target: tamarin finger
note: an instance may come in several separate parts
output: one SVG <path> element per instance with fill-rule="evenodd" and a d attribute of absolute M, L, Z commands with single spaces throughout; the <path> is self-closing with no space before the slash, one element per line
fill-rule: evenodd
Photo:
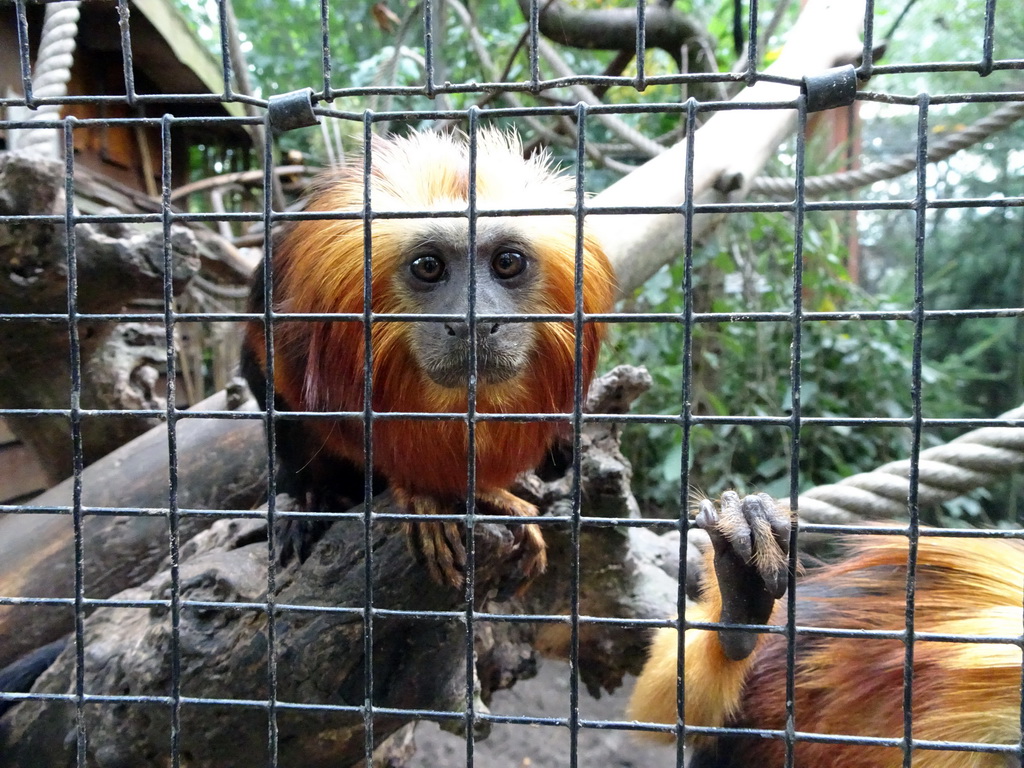
<path fill-rule="evenodd" d="M 753 552 L 752 561 L 761 576 L 767 590 L 774 598 L 781 598 L 785 593 L 787 586 L 789 544 L 791 524 L 789 513 L 783 510 L 771 496 L 762 493 L 744 497 L 740 503 L 743 516 L 748 522 L 751 530 L 753 542 Z"/>
<path fill-rule="evenodd" d="M 771 529 L 768 519 L 776 514 L 774 501 L 768 496 L 748 496 L 741 500 L 735 492 L 729 491 L 722 495 L 720 510 L 709 500 L 702 501 L 696 524 L 708 531 L 714 550 L 714 568 L 721 596 L 721 622 L 729 624 L 764 624 L 771 616 L 779 589 L 785 591 L 786 579 L 779 576 L 778 565 L 782 561 L 784 574 L 785 559 L 779 544 L 770 533 Z M 758 635 L 750 630 L 724 629 L 718 632 L 720 644 L 727 658 L 734 661 L 744 659 L 752 653 L 758 642 Z"/>

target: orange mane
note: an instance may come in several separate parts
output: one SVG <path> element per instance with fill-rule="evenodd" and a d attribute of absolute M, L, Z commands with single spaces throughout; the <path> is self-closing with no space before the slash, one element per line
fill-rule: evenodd
<path fill-rule="evenodd" d="M 325 176 L 317 185 L 306 211 L 348 214 L 349 218 L 306 220 L 292 224 L 274 250 L 275 292 L 276 312 L 363 313 L 364 273 L 364 185 L 360 162 Z M 279 321 L 275 328 L 276 389 L 297 411 L 363 411 L 365 343 L 362 321 Z M 371 149 L 370 201 L 373 212 L 467 211 L 470 180 L 468 146 L 456 137 L 419 133 L 408 138 L 374 143 Z M 409 491 L 451 496 L 453 478 L 466 477 L 468 429 L 464 420 L 382 419 L 373 423 L 374 468 Z M 575 335 L 572 321 L 541 322 L 529 364 L 521 376 L 500 384 L 479 384 L 475 409 L 481 413 L 569 413 L 573 410 Z M 520 142 L 512 135 L 483 130 L 479 135 L 476 178 L 478 211 L 571 206 L 576 202 L 571 179 L 555 173 L 544 156 L 523 160 Z M 372 324 L 372 406 L 375 412 L 467 413 L 467 392 L 435 385 L 417 366 L 408 345 L 406 323 L 380 320 Z M 573 313 L 577 223 L 573 215 L 500 217 L 533 249 L 539 267 L 532 305 L 524 309 L 531 314 Z M 539 464 L 559 425 L 555 422 L 481 421 L 475 431 L 478 490 L 506 488 L 518 473 Z M 428 219 L 422 218 L 374 218 L 370 224 L 372 312 L 377 313 L 410 313 L 415 307 L 396 276 L 407 248 Z M 608 312 L 613 302 L 613 276 L 606 256 L 591 235 L 583 236 L 584 313 Z M 314 423 L 326 449 L 359 464 L 364 462 L 360 419 Z M 593 377 L 603 327 L 588 321 L 582 331 L 582 364 L 584 389 Z M 431 219 L 429 224 L 467 231 L 468 218 L 450 216 Z M 481 226 L 496 217 L 480 217 Z"/>

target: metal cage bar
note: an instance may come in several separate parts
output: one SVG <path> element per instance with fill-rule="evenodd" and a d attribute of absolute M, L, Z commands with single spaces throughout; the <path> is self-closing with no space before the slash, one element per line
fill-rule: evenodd
<path fill-rule="evenodd" d="M 314 96 L 315 116 L 359 126 L 364 141 L 362 210 L 354 213 L 276 210 L 273 198 L 274 141 L 268 118 L 223 116 L 73 117 L 50 121 L 0 120 L 0 130 L 59 130 L 65 157 L 64 211 L 0 217 L 2 223 L 50 222 L 64 225 L 67 266 L 67 312 L 34 313 L 0 311 L 0 322 L 67 323 L 70 352 L 69 407 L 0 408 L 0 417 L 62 418 L 70 423 L 74 483 L 70 505 L 1 504 L 0 514 L 67 516 L 74 529 L 74 595 L 65 599 L 0 595 L 0 606 L 50 606 L 74 612 L 75 679 L 68 694 L 0 693 L 0 702 L 63 701 L 75 708 L 76 765 L 88 765 L 87 706 L 147 707 L 169 711 L 168 764 L 183 764 L 181 711 L 187 706 L 266 712 L 268 766 L 279 764 L 279 717 L 297 712 L 344 713 L 363 718 L 365 762 L 371 766 L 379 742 L 375 719 L 391 716 L 463 723 L 467 768 L 475 765 L 478 724 L 534 725 L 567 729 L 569 768 L 580 764 L 580 735 L 587 730 L 649 731 L 676 735 L 676 765 L 683 766 L 683 743 L 689 735 L 755 736 L 784 742 L 788 767 L 800 742 L 899 747 L 908 768 L 918 750 L 971 750 L 1022 758 L 1024 746 L 918 739 L 914 727 L 914 648 L 917 643 L 987 643 L 1024 647 L 1021 634 L 996 637 L 915 630 L 917 550 L 922 540 L 945 537 L 1024 540 L 1024 530 L 936 531 L 921 528 L 918 496 L 922 434 L 931 427 L 1020 426 L 1000 419 L 925 417 L 922 406 L 922 348 L 926 323 L 941 318 L 1022 318 L 1024 307 L 925 309 L 926 216 L 937 210 L 1024 206 L 1022 197 L 928 199 L 926 174 L 930 111 L 938 106 L 1023 101 L 1024 91 L 982 91 L 917 95 L 862 91 L 856 100 L 907 106 L 917 109 L 915 196 L 882 201 L 806 199 L 804 191 L 808 115 L 804 96 L 799 97 L 794 201 L 699 204 L 693 200 L 694 127 L 700 118 L 722 111 L 793 108 L 793 102 L 753 103 L 697 100 L 613 105 L 562 104 L 506 108 L 356 110 L 333 107 L 340 100 L 387 96 L 436 98 L 455 94 L 532 93 L 574 85 L 626 88 L 781 80 L 759 73 L 758 2 L 749 2 L 745 68 L 733 73 L 650 74 L 646 68 L 648 11 L 643 0 L 636 2 L 635 75 L 542 78 L 540 17 L 550 4 L 529 0 L 525 34 L 529 71 L 521 80 L 502 82 L 437 82 L 439 57 L 434 32 L 439 5 L 422 0 L 424 82 L 411 86 L 339 86 L 332 67 L 330 3 L 320 0 L 319 9 L 322 79 Z M 708 623 L 687 619 L 685 594 L 688 466 L 692 429 L 710 425 L 773 426 L 789 430 L 791 505 L 798 504 L 801 442 L 807 426 L 880 426 L 911 431 L 907 525 L 803 525 L 791 533 L 791 559 L 795 567 L 799 536 L 818 533 L 906 536 L 909 545 L 904 630 L 847 630 L 800 625 L 796 617 L 796 582 L 791 569 L 785 626 Z M 682 674 L 686 650 L 679 631 L 678 723 L 670 725 L 589 719 L 580 715 L 580 632 L 590 626 L 615 626 L 644 631 L 660 627 L 753 630 L 784 637 L 787 643 L 786 728 L 712 728 L 687 724 Z M 477 266 L 470 258 L 466 314 L 399 314 L 373 312 L 373 223 L 387 220 L 448 219 L 467 221 L 469 253 L 475 253 L 478 222 L 490 217 L 571 215 L 575 220 L 574 311 L 560 314 L 489 314 L 477 312 Z M 509 521 L 477 510 L 475 449 L 479 424 L 523 419 L 569 423 L 574 451 L 570 512 L 529 521 L 539 526 L 569 531 L 570 551 L 569 615 L 480 611 L 473 530 L 481 524 Z M 180 312 L 175 308 L 170 228 L 177 223 L 262 224 L 267 234 L 275 223 L 341 219 L 360 221 L 364 236 L 362 313 L 293 313 L 274 308 L 273 237 L 263 241 L 263 312 Z M 365 503 L 353 512 L 304 512 L 277 508 L 276 431 L 267 428 L 267 510 L 212 510 L 179 505 L 177 423 L 196 418 L 276 422 L 351 419 L 362 422 Z M 804 221 L 810 212 L 904 210 L 914 216 L 914 300 L 908 310 L 810 311 L 803 304 Z M 913 324 L 911 415 L 904 417 L 809 417 L 801 408 L 803 333 L 809 322 L 904 320 Z M 802 637 L 904 640 L 902 734 L 898 739 L 803 732 L 795 702 L 797 642 Z M 683 213 L 684 305 L 679 312 L 590 314 L 583 309 L 584 221 L 595 214 L 627 217 L 641 213 Z M 699 214 L 775 213 L 794 216 L 792 310 L 743 313 L 698 312 L 693 306 L 693 219 Z M 585 515 L 580 477 L 584 426 L 604 422 L 671 426 L 681 432 L 681 493 L 676 517 L 621 520 Z M 702 323 L 789 323 L 793 337 L 789 374 L 792 402 L 789 414 L 773 416 L 693 414 L 693 333 Z M 680 206 L 595 206 L 585 196 L 589 117 L 667 114 L 686 125 L 686 202 Z M 584 414 L 583 329 L 588 322 L 674 324 L 683 332 L 678 414 Z M 604 526 L 680 531 L 678 619 L 628 619 L 588 615 L 581 610 L 580 541 L 585 528 Z M 571 322 L 575 334 L 572 413 L 478 413 L 477 344 L 478 323 Z M 483 118 L 553 117 L 574 123 L 575 199 L 565 208 L 481 209 L 477 193 L 478 136 Z M 450 514 L 424 515 L 375 511 L 373 500 L 374 424 L 395 420 L 459 420 L 467 424 L 466 505 Z M 373 405 L 373 328 L 377 323 L 465 321 L 469 329 L 467 412 L 377 412 Z M 569 627 L 569 710 L 565 716 L 500 715 L 479 710 L 476 704 L 474 635 L 478 626 L 529 622 Z M 385 211 L 375 207 L 373 130 L 379 123 L 456 120 L 467 127 L 469 153 L 467 209 Z M 374 700 L 374 624 L 389 617 L 420 622 L 462 622 L 465 626 L 465 712 L 383 706 Z M 466 554 L 464 611 L 403 610 L 375 605 L 373 528 L 383 522 L 449 522 L 463 524 Z M 176 330 L 181 323 L 262 321 L 266 374 L 266 407 L 256 412 L 187 411 L 176 406 Z M 279 409 L 275 397 L 275 328 L 283 321 L 363 323 L 363 410 L 307 413 Z M 265 138 L 258 148 L 264 168 L 261 210 L 242 213 L 208 213 L 177 209 L 173 200 L 172 135 L 174 128 L 261 127 Z M 83 420 L 158 417 L 166 422 L 169 465 L 167 507 L 128 508 L 86 505 L 82 502 Z M 363 623 L 363 703 L 343 705 L 280 700 L 277 619 L 289 613 L 349 616 Z M 91 312 L 79 309 L 76 225 L 159 225 L 163 234 L 163 311 Z M 365 554 L 365 606 L 314 606 L 279 601 L 277 520 L 323 519 L 361 521 Z M 163 410 L 82 408 L 81 323 L 162 322 L 166 343 L 167 403 Z M 182 687 L 181 616 L 194 609 L 247 611 L 267 617 L 266 698 L 236 699 L 192 695 Z M 122 126 L 159 129 L 161 150 L 160 211 L 155 213 L 82 213 L 75 208 L 75 131 Z M 170 684 L 167 696 L 94 694 L 86 688 L 86 615 L 105 606 L 167 611 L 171 629 Z M 267 593 L 265 601 L 207 601 L 182 598 L 180 524 L 189 518 L 267 518 Z M 167 599 L 93 598 L 86 593 L 84 519 L 91 517 L 166 517 L 171 590 Z M 129 0 L 117 2 L 125 96 L 90 94 L 48 98 L 33 93 L 28 3 L 14 3 L 22 97 L 0 97 L 0 107 L 127 105 L 134 109 L 171 101 L 193 106 L 237 103 L 269 111 L 270 99 L 240 93 L 235 84 L 226 3 L 218 3 L 221 93 L 154 94 L 137 92 Z M 873 3 L 867 7 L 860 77 L 945 72 L 991 73 L 1024 70 L 1024 58 L 997 58 L 995 48 L 996 0 L 986 0 L 978 60 L 876 65 Z"/>

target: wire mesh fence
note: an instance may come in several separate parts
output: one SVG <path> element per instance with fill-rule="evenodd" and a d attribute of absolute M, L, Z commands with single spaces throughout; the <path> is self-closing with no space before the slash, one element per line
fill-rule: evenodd
<path fill-rule="evenodd" d="M 178 70 L 189 31 L 150 2 L 32 4 L 18 0 L 8 10 L 0 212 L 7 276 L 0 294 L 0 416 L 41 461 L 52 489 L 0 505 L 0 765 L 413 765 L 413 722 L 436 721 L 462 741 L 439 765 L 717 764 L 1018 766 L 1023 760 L 1024 534 L 1014 473 L 1024 464 L 1021 358 L 1007 355 L 1024 328 L 1024 279 L 1009 266 L 1003 286 L 955 305 L 929 300 L 930 265 L 946 248 L 937 222 L 994 213 L 1016 241 L 963 241 L 962 284 L 996 251 L 1011 265 L 1020 253 L 1020 148 L 1009 147 L 1000 174 L 985 163 L 987 144 L 957 169 L 994 183 L 977 196 L 938 184 L 935 165 L 971 142 L 991 142 L 1024 114 L 1020 56 L 1013 7 L 986 0 L 970 39 L 977 50 L 957 60 L 879 63 L 894 33 L 875 30 L 895 9 L 810 1 L 786 37 L 778 28 L 796 9 L 729 8 L 738 65 L 722 72 L 699 34 L 673 52 L 663 36 L 670 5 L 606 9 L 622 64 L 595 75 L 573 71 L 551 44 L 578 45 L 584 18 L 558 2 L 522 2 L 519 39 L 501 76 L 487 52 L 488 7 L 422 0 L 399 17 L 383 2 L 371 14 L 393 45 L 377 59 L 382 74 L 414 61 L 416 76 L 354 84 L 339 52 L 365 31 L 344 8 L 319 4 L 315 80 L 254 88 L 239 42 L 261 47 L 226 0 L 200 32 L 213 33 L 214 85 Z M 823 154 L 872 155 L 856 138 L 857 106 L 891 116 L 897 157 L 821 175 L 815 125 L 823 112 L 852 128 Z M 540 654 L 568 662 L 563 697 L 547 708 L 502 709 L 492 696 L 536 674 Z M 725 267 L 708 258 L 705 244 L 723 220 L 750 230 L 785 266 L 783 291 L 758 274 L 759 254 L 724 235 Z M 987 334 L 961 356 L 986 371 L 964 386 L 941 376 L 935 352 L 973 321 Z M 589 697 L 639 673 L 651 647 L 659 667 L 631 705 L 590 717 Z M 297 204 L 309 167 L 281 149 L 306 129 L 337 168 L 314 184 L 313 203 Z M 741 494 L 765 489 L 785 502 L 721 499 L 691 519 L 691 488 L 737 488 Z M 887 305 L 835 286 L 864 284 L 879 294 L 895 273 L 910 283 Z M 826 258 L 870 234 L 877 239 L 871 265 Z M 482 74 L 453 79 L 453 45 L 473 50 Z M 955 90 L 907 94 L 923 75 L 957 75 Z M 845 382 L 891 381 L 883 402 L 845 392 Z M 986 389 L 988 413 L 956 404 L 968 386 Z M 982 121 L 943 129 L 964 105 L 985 107 Z M 533 155 L 547 144 L 569 170 L 557 173 Z M 935 513 L 941 503 L 986 486 L 990 494 Z M 643 733 L 677 745 L 634 754 Z M 658 141 L 645 134 L 651 115 L 672 126 Z M 542 733 L 558 733 L 558 747 L 532 753 Z M 828 244 L 813 216 L 841 224 Z M 339 133 L 365 149 L 345 161 Z M 507 752 L 481 752 L 492 729 Z M 253 395 L 232 375 L 239 357 Z M 124 82 L 81 75 L 112 69 Z"/>

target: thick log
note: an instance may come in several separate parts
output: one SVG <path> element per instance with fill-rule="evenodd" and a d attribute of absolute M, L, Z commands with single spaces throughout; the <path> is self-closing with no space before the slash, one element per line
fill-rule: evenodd
<path fill-rule="evenodd" d="M 177 580 L 180 610 L 177 636 L 172 629 L 173 572 L 166 567 L 140 586 L 119 593 L 117 600 L 144 602 L 143 606 L 98 608 L 84 623 L 84 689 L 87 694 L 216 699 L 182 704 L 178 713 L 181 755 L 202 755 L 202 765 L 214 768 L 266 763 L 268 714 L 264 707 L 224 702 L 266 701 L 271 695 L 268 670 L 270 613 L 266 605 L 268 551 L 262 519 L 222 520 L 184 546 Z M 276 701 L 328 706 L 328 710 L 276 708 L 277 754 L 281 764 L 312 766 L 356 766 L 366 751 L 361 707 L 367 692 L 364 656 L 365 534 L 362 516 L 336 522 L 306 562 L 277 574 L 274 610 Z M 467 603 L 460 592 L 433 584 L 409 550 L 397 523 L 377 520 L 371 527 L 373 606 L 378 611 L 413 611 L 416 615 L 376 615 L 373 624 L 373 706 L 448 712 L 447 724 L 473 726 L 480 737 L 487 735 L 486 702 L 495 688 L 510 686 L 537 667 L 532 649 L 538 627 L 528 623 L 506 623 L 476 614 L 473 639 L 460 619 L 423 616 L 425 612 L 452 611 L 464 616 Z M 673 611 L 675 580 L 657 565 L 667 549 L 607 525 L 585 527 L 580 591 L 583 614 L 651 619 Z M 529 611 L 566 617 L 569 520 L 544 526 L 551 553 L 550 572 L 531 586 L 524 601 L 490 602 L 507 588 L 518 552 L 514 535 L 502 525 L 476 525 L 475 608 L 510 613 Z M 81 711 L 89 765 L 162 766 L 167 760 L 173 711 L 164 697 L 160 701 L 87 704 Z M 71 766 L 76 758 L 76 707 L 70 700 L 38 699 L 18 704 L 0 722 L 0 766 Z M 633 518 L 638 509 L 629 489 L 630 467 L 618 452 L 616 425 L 602 421 L 585 427 L 580 480 L 584 515 Z M 589 686 L 614 687 L 625 671 L 636 671 L 641 662 L 644 633 L 604 624 L 585 627 L 579 657 Z M 595 388 L 589 407 L 623 407 L 650 380 L 642 369 L 621 369 Z M 546 482 L 529 475 L 517 491 L 540 504 L 546 514 L 569 515 L 572 480 L 566 476 Z M 76 649 L 73 642 L 36 684 L 34 693 L 70 694 L 75 692 Z M 392 712 L 372 719 L 376 744 L 414 717 Z M 471 690 L 467 684 L 466 647 L 472 639 L 477 654 Z M 396 512 L 386 494 L 373 502 L 376 513 Z M 468 689 L 474 694 L 475 719 L 466 715 Z M 176 690 L 171 658 L 180 658 Z M 558 655 L 569 651 L 552 643 L 546 650 Z"/>
<path fill-rule="evenodd" d="M 216 527 L 234 529 L 221 546 L 186 559 L 180 569 L 181 624 L 175 640 L 167 600 L 173 588 L 169 571 L 163 571 L 139 587 L 120 594 L 119 599 L 161 601 L 151 608 L 102 608 L 85 625 L 85 689 L 91 694 L 172 697 L 172 654 L 179 654 L 181 695 L 248 702 L 270 698 L 268 670 L 267 549 L 265 542 L 230 548 L 260 534 L 258 522 L 221 521 Z M 462 712 L 466 705 L 466 625 L 446 619 L 380 617 L 373 621 L 373 700 L 374 706 Z M 358 708 L 366 698 L 363 612 L 279 610 L 275 611 L 277 700 Z M 362 521 L 337 522 L 299 570 L 281 574 L 277 602 L 283 605 L 361 609 L 367 602 L 364 587 L 366 565 Z M 170 705 L 133 703 L 84 707 L 89 765 L 166 765 L 172 714 Z M 249 706 L 187 704 L 180 708 L 181 753 L 200 756 L 205 767 L 267 765 L 267 711 Z M 364 754 L 363 717 L 359 712 L 280 710 L 276 713 L 279 763 L 315 767 L 355 764 Z M 434 584 L 410 554 L 396 524 L 373 525 L 373 603 L 377 608 L 423 612 L 465 610 L 460 593 Z M 8 740 L 0 749 L 1 766 L 69 766 L 75 763 L 75 706 L 65 701 L 36 701 L 20 704 L 5 718 Z M 480 595 L 501 575 L 503 561 L 512 555 L 512 533 L 497 526 L 481 526 L 477 540 Z M 73 643 L 36 684 L 36 692 L 65 693 L 74 679 L 75 653 Z M 374 737 L 380 742 L 410 718 L 384 715 L 374 719 Z M 191 606 L 194 601 L 252 604 L 246 609 Z M 396 511 L 381 499 L 379 511 Z"/>
<path fill-rule="evenodd" d="M 147 580 L 168 556 L 170 539 L 167 513 L 169 486 L 168 432 L 159 426 L 91 465 L 82 473 L 82 506 L 123 509 L 123 514 L 87 515 L 82 519 L 84 596 L 101 599 Z M 261 420 L 185 419 L 178 421 L 178 508 L 215 510 L 250 509 L 266 499 L 266 454 Z M 74 599 L 75 550 L 72 515 L 19 512 L 0 517 L 0 596 Z M 0 605 L 0 669 L 20 656 L 71 631 L 73 624 L 73 606 L 11 605 Z M 33 500 L 28 508 L 72 507 L 74 482 L 71 477 Z M 215 521 L 215 515 L 181 517 L 179 534 L 183 542 Z M 225 393 L 220 393 L 196 405 L 194 410 L 228 410 Z M 161 511 L 157 514 L 139 514 L 139 510 Z M 251 412 L 252 402 L 243 407 Z"/>

